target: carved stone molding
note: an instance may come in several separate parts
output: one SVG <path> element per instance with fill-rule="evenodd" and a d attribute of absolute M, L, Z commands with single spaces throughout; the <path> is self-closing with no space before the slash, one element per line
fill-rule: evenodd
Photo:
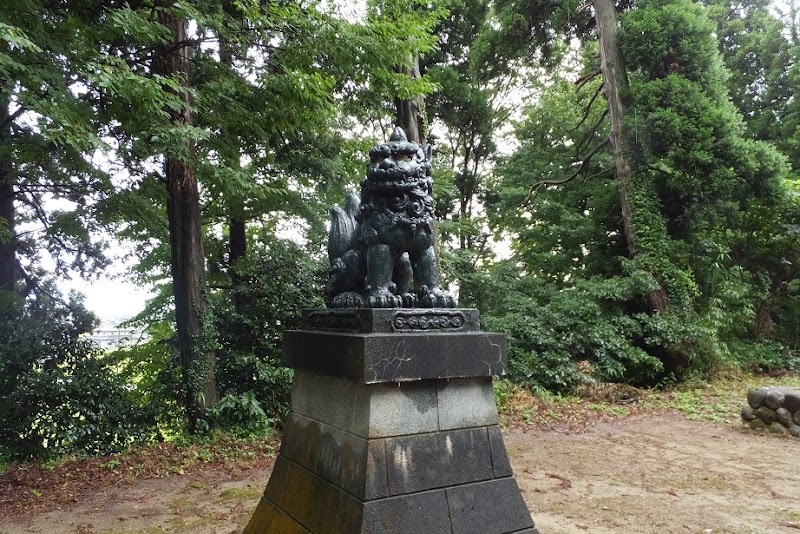
<path fill-rule="evenodd" d="M 459 310 L 448 311 L 442 310 L 404 310 L 395 312 L 392 321 L 392 329 L 399 332 L 418 331 L 458 331 L 463 330 L 467 321 L 463 312 Z"/>

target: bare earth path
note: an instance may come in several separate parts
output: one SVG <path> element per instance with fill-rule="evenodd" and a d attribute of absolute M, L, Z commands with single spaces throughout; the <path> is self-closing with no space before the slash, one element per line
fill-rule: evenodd
<path fill-rule="evenodd" d="M 598 533 L 800 533 L 800 439 L 775 437 L 742 430 L 737 422 L 716 423 L 692 421 L 679 414 L 668 413 L 600 422 L 580 433 L 511 429 L 505 437 L 518 482 L 541 534 Z M 201 477 L 175 475 L 165 478 L 136 481 L 128 485 L 115 486 L 57 510 L 8 517 L 0 506 L 0 534 L 44 533 L 109 534 L 155 534 L 184 532 L 226 534 L 240 531 L 259 498 L 269 474 L 263 469 L 254 469 L 229 477 L 222 473 Z"/>

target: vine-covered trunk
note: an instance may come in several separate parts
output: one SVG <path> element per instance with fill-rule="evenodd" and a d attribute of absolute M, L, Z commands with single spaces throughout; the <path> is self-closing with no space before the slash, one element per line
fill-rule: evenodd
<path fill-rule="evenodd" d="M 603 76 L 603 87 L 608 103 L 611 126 L 610 135 L 615 171 L 619 188 L 623 231 L 626 242 L 629 258 L 633 259 L 637 253 L 635 229 L 633 225 L 633 210 L 631 206 L 631 194 L 632 170 L 626 154 L 626 138 L 623 130 L 624 106 L 622 102 L 622 93 L 629 90 L 629 85 L 626 70 L 617 39 L 618 20 L 613 0 L 593 0 L 599 41 L 601 68 Z M 666 313 L 668 311 L 666 294 L 662 287 L 648 294 L 648 306 L 652 312 Z"/>
<path fill-rule="evenodd" d="M 14 189 L 12 178 L 12 172 L 10 156 L 11 118 L 9 112 L 9 103 L 6 97 L 0 104 L 0 290 L 14 291 L 16 284 L 16 258 L 14 238 L 15 224 Z"/>
<path fill-rule="evenodd" d="M 201 218 L 198 186 L 194 170 L 190 164 L 175 157 L 167 156 L 165 162 L 165 174 L 167 193 L 167 208 L 171 254 L 171 266 L 176 314 L 176 324 L 185 391 L 185 402 L 190 432 L 196 432 L 198 420 L 204 418 L 206 408 L 214 405 L 218 400 L 215 376 L 215 353 L 208 345 L 209 341 L 204 334 L 204 316 L 206 311 L 205 290 L 205 264 L 201 226 Z M 173 30 L 173 39 L 163 51 L 162 72 L 165 76 L 177 76 L 186 88 L 189 83 L 189 63 L 187 43 L 187 22 L 163 9 L 159 11 L 159 21 Z M 180 111 L 175 113 L 173 119 L 176 124 L 191 125 L 189 93 L 185 90 L 181 95 L 185 103 Z M 187 152 L 193 152 L 193 146 L 187 140 Z M 168 7 L 172 3 L 166 2 L 162 7 Z"/>

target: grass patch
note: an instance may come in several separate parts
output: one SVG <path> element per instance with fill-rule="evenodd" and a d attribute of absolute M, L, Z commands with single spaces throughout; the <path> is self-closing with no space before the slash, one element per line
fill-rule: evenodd
<path fill-rule="evenodd" d="M 263 493 L 263 489 L 253 487 L 251 488 L 230 488 L 223 490 L 220 494 L 220 500 L 226 501 L 237 500 L 250 500 L 259 499 Z"/>

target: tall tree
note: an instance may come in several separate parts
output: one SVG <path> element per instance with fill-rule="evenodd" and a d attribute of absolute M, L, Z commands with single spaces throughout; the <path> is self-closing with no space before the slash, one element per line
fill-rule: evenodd
<path fill-rule="evenodd" d="M 611 2 L 595 1 L 600 65 L 601 86 L 589 75 L 578 78 L 578 86 L 591 91 L 579 101 L 576 119 L 567 122 L 558 108 L 569 104 L 562 83 L 544 91 L 539 103 L 531 107 L 523 135 L 532 137 L 501 168 L 506 199 L 501 205 L 513 212 L 493 211 L 505 229 L 511 229 L 518 260 L 537 277 L 544 277 L 604 311 L 594 319 L 617 344 L 617 361 L 643 362 L 637 349 L 661 361 L 662 374 L 692 366 L 705 369 L 738 340 L 763 336 L 777 297 L 780 301 L 787 275 L 761 247 L 768 232 L 778 233 L 772 245 L 789 263 L 794 255 L 791 236 L 770 223 L 771 217 L 752 217 L 756 213 L 786 213 L 786 191 L 780 186 L 786 170 L 779 154 L 768 144 L 747 139 L 725 88 L 726 72 L 713 35 L 713 27 L 702 8 L 691 1 L 642 2 L 623 14 L 618 48 L 624 52 L 630 84 L 613 71 L 623 64 L 606 48 L 617 27 Z M 570 348 L 592 361 L 609 361 L 604 347 Z M 565 310 L 544 303 L 553 320 L 564 324 Z M 602 151 L 605 132 L 617 137 L 608 155 Z M 626 166 L 630 166 L 629 180 L 620 184 L 620 177 Z M 596 65 L 590 47 L 582 57 Z M 548 151 L 549 156 L 536 155 L 538 143 Z M 614 184 L 605 177 L 610 169 L 616 170 Z M 608 195 L 611 184 L 618 195 L 614 202 Z M 623 205 L 628 197 L 629 218 Z M 609 105 L 598 105 L 604 95 Z"/>
<path fill-rule="evenodd" d="M 12 166 L 10 157 L 0 155 L 0 225 L 0 275 L 0 290 L 16 291 L 16 284 L 15 223 L 14 192 L 12 180 Z M 4 151 L 8 150 L 11 137 L 11 119 L 9 109 L 10 103 L 7 95 L 0 104 L 0 145 Z"/>
<path fill-rule="evenodd" d="M 204 417 L 206 408 L 214 406 L 218 400 L 215 376 L 215 354 L 205 333 L 206 307 L 205 259 L 198 185 L 191 160 L 181 158 L 180 154 L 192 157 L 194 150 L 192 140 L 185 140 L 182 147 L 176 147 L 164 157 L 164 174 L 167 192 L 167 211 L 177 334 L 185 388 L 185 407 L 187 412 L 190 432 L 196 432 L 199 419 Z M 172 10 L 175 3 L 169 0 L 159 4 L 158 14 L 159 22 L 171 31 L 173 37 L 158 52 L 160 59 L 159 71 L 162 76 L 175 79 L 180 86 L 181 107 L 171 111 L 171 119 L 176 126 L 191 126 L 190 62 L 187 30 L 188 22 Z"/>

